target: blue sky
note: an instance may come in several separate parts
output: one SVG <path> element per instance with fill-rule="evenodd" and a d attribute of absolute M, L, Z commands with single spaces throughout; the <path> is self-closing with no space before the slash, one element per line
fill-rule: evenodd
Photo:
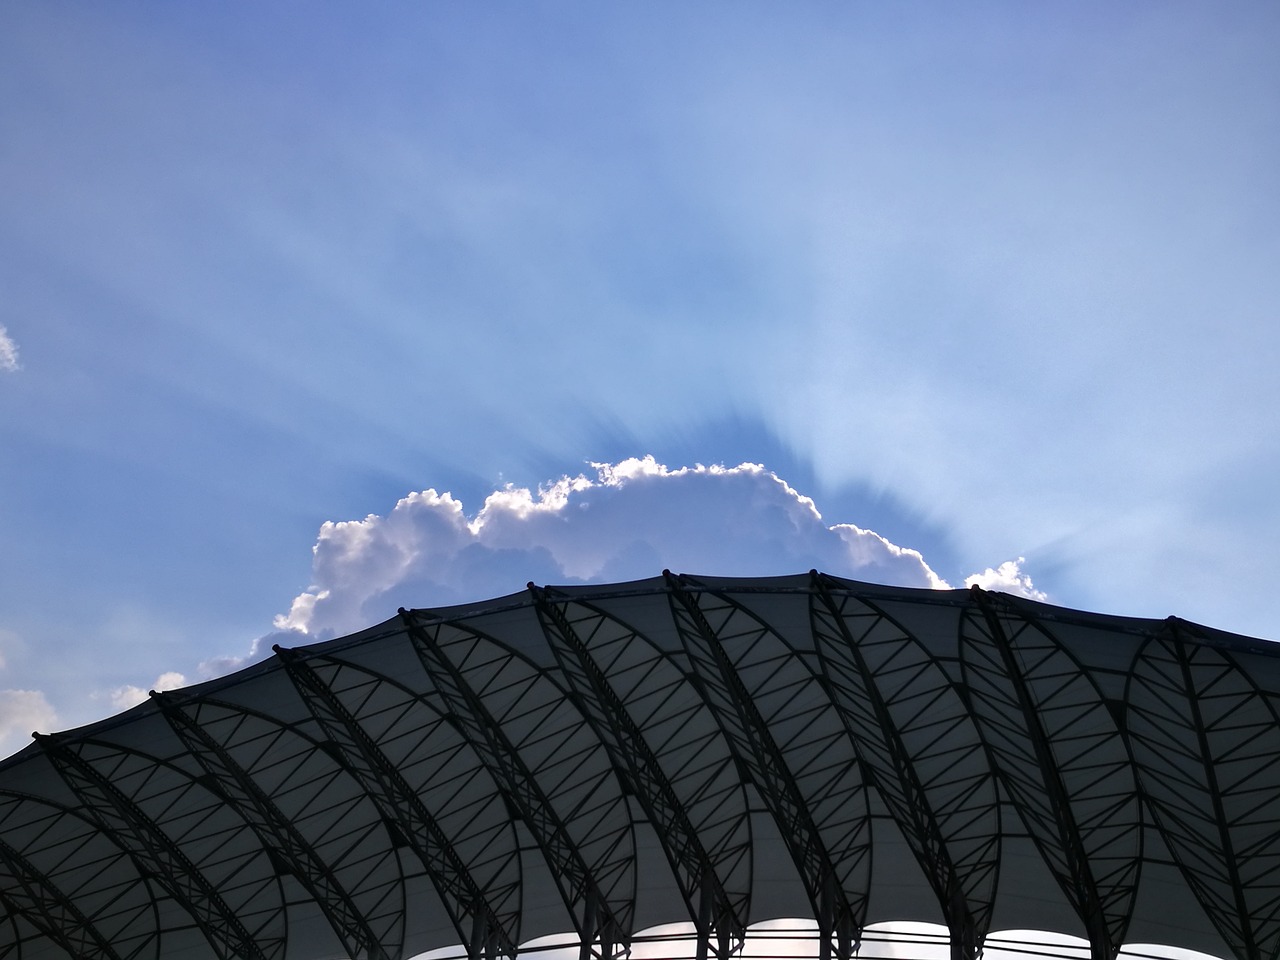
<path fill-rule="evenodd" d="M 0 9 L 0 682 L 3 743 L 99 717 L 167 674 L 188 681 L 247 656 L 276 623 L 317 633 L 455 596 L 510 592 L 532 577 L 638 575 L 668 566 L 704 573 L 790 573 L 822 560 L 855 574 L 924 583 L 924 569 L 953 586 L 1010 560 L 1057 604 L 1145 616 L 1179 615 L 1244 633 L 1278 638 L 1280 352 L 1280 10 L 1268 3 L 659 5 L 9 4 Z M 767 471 L 679 473 L 681 467 L 745 462 Z"/>

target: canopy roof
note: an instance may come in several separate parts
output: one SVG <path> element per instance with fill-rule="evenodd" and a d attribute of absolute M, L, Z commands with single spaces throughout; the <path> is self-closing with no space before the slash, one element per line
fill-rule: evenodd
<path fill-rule="evenodd" d="M 1088 938 L 1095 957 L 1112 957 L 1123 942 L 1163 943 L 1254 960 L 1275 957 L 1280 946 L 1280 662 L 1274 645 L 1193 625 L 1085 614 L 984 591 L 928 591 L 869 585 L 817 575 L 747 580 L 671 576 L 610 586 L 541 588 L 472 606 L 409 611 L 354 636 L 287 650 L 229 677 L 166 694 L 112 719 L 38 741 L 0 766 L 0 958 L 397 958 L 456 943 L 473 955 L 512 955 L 529 939 L 569 930 L 604 956 L 620 952 L 640 928 L 691 920 L 711 953 L 732 953 L 750 923 L 778 917 L 813 917 L 831 954 L 848 957 L 866 924 L 888 920 L 936 921 L 951 928 L 953 957 L 973 956 L 990 930 L 1055 930 Z"/>

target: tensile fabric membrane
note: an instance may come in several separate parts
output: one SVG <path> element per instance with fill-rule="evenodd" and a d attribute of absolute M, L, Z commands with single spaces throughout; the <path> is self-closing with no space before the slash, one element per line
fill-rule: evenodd
<path fill-rule="evenodd" d="M 512 956 L 534 938 L 571 930 L 587 955 L 618 956 L 644 927 L 691 921 L 703 955 L 732 956 L 752 923 L 783 916 L 815 919 L 824 956 L 851 957 L 867 924 L 892 920 L 934 921 L 949 928 L 953 958 L 975 957 L 989 932 L 1016 927 L 1084 936 L 1095 957 L 1111 960 L 1124 943 L 1161 943 L 1250 960 L 1274 958 L 1280 945 L 1280 662 L 1275 645 L 1174 620 L 1154 621 L 1080 613 L 993 592 L 898 589 L 813 574 L 776 579 L 722 579 L 672 575 L 619 585 L 547 587 L 468 606 L 407 611 L 353 636 L 285 649 L 237 674 L 153 698 L 125 714 L 70 732 L 43 736 L 0 768 L 0 958 L 92 957 L 104 960 L 400 958 L 451 944 L 472 957 Z"/>

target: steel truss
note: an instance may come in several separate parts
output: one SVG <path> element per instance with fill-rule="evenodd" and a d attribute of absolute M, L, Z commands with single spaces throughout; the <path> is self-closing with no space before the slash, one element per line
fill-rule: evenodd
<path fill-rule="evenodd" d="M 11 917 L 23 916 L 70 955 L 88 960 L 123 960 L 111 943 L 84 914 L 73 900 L 55 886 L 18 851 L 5 841 L 0 840 L 0 903 Z"/>
<path fill-rule="evenodd" d="M 248 868 L 248 861 L 267 854 L 244 843 L 233 826 L 217 822 L 227 818 L 219 798 L 213 796 L 194 813 L 185 807 L 192 791 L 205 789 L 184 775 L 175 784 L 161 783 L 155 759 L 117 745 L 88 741 L 66 741 L 54 736 L 39 736 L 36 740 L 91 819 L 131 853 L 143 871 L 162 885 L 189 913 L 221 960 L 276 960 L 283 955 L 284 939 L 280 895 L 270 896 L 276 878 Z M 192 845 L 168 834 L 156 818 L 121 786 L 130 782 L 160 807 L 156 815 L 163 817 L 167 809 L 175 814 L 173 824 L 201 842 Z M 217 879 L 207 875 L 187 852 L 192 846 L 203 848 L 220 839 L 217 850 L 207 850 L 207 861 L 220 860 Z M 270 899 L 268 908 L 251 910 L 248 903 L 264 896 Z M 241 914 L 255 913 L 258 923 L 250 930 Z M 239 911 L 227 900 L 233 894 L 241 905 Z M 159 784 L 155 793 L 147 788 Z"/>
<path fill-rule="evenodd" d="M 1015 925 L 1087 936 L 1093 960 L 1114 960 L 1127 937 L 1251 960 L 1280 960 L 1280 648 L 1176 621 L 1142 621 L 1078 613 L 984 591 L 925 591 L 860 584 L 816 574 L 750 581 L 671 576 L 621 585 L 542 588 L 481 605 L 401 614 L 358 635 L 288 650 L 230 677 L 153 698 L 125 715 L 38 742 L 0 765 L 0 960 L 239 960 L 393 960 L 452 945 L 471 960 L 513 960 L 535 940 L 573 927 L 581 960 L 621 960 L 651 923 L 692 922 L 699 960 L 737 960 L 753 923 L 809 913 L 825 960 L 849 960 L 881 920 L 944 921 L 953 960 L 977 960 L 993 931 Z"/>
<path fill-rule="evenodd" d="M 582 960 L 595 956 L 608 959 L 629 945 L 635 890 L 633 832 L 626 800 L 603 745 L 589 734 L 589 724 L 563 696 L 529 696 L 536 687 L 552 682 L 546 675 L 494 640 L 467 628 L 432 621 L 429 616 L 401 609 L 400 613 L 416 653 L 465 738 L 483 760 L 514 811 L 533 836 L 549 864 L 580 939 Z M 573 809 L 557 802 L 557 794 L 573 799 Z M 576 802 L 583 792 L 592 799 L 587 803 Z M 514 741 L 505 726 L 517 732 Z"/>
<path fill-rule="evenodd" d="M 722 816 L 724 805 L 699 803 L 699 795 L 706 796 L 706 783 L 700 783 L 683 799 L 609 676 L 621 656 L 631 661 L 630 671 L 640 670 L 648 694 L 684 679 L 677 674 L 665 683 L 653 683 L 664 659 L 651 646 L 649 657 L 636 654 L 650 644 L 639 633 L 600 611 L 556 593 L 529 585 L 543 631 L 575 698 L 655 828 L 696 928 L 699 960 L 706 956 L 714 942 L 719 959 L 740 951 L 745 941 L 750 891 L 750 844 L 745 802 L 727 830 L 718 830 L 704 816 L 697 827 L 690 818 L 700 810 Z M 727 748 L 720 764 L 709 769 L 711 779 L 732 767 Z M 715 843 L 711 851 L 704 845 L 703 837 L 730 841 Z M 603 667 L 597 657 L 607 658 Z"/>
<path fill-rule="evenodd" d="M 1171 619 L 1138 651 L 1127 690 L 1127 726 L 1142 790 L 1161 833 L 1190 884 L 1212 920 L 1238 955 L 1251 960 L 1275 957 L 1280 950 L 1280 776 L 1280 720 L 1274 703 L 1226 651 L 1211 644 L 1193 626 Z"/>
<path fill-rule="evenodd" d="M 285 813 L 214 732 L 236 728 L 236 723 L 216 722 L 208 715 L 219 711 L 251 719 L 250 712 L 209 700 L 190 713 L 175 695 L 152 691 L 151 695 L 175 733 L 204 771 L 211 788 L 248 823 L 282 868 L 297 877 L 317 903 L 352 960 L 385 960 L 389 955 L 383 944 L 398 948 L 403 939 L 393 931 L 375 931 L 369 921 L 379 913 L 377 905 L 347 889 L 342 880 L 342 863 L 322 854 L 298 827 L 295 817 Z M 403 903 L 392 915 L 398 926 L 403 914 Z M 253 720 L 275 726 L 260 716 Z M 367 836 L 358 839 L 367 846 Z"/>
<path fill-rule="evenodd" d="M 973 587 L 974 605 L 961 617 L 961 657 L 972 711 L 1000 778 L 1045 861 L 1084 924 L 1094 960 L 1115 960 L 1133 911 L 1142 851 L 1142 818 L 1132 766 L 1123 737 L 1102 694 L 1086 672 L 1040 621 L 1022 615 L 1015 604 Z"/>
<path fill-rule="evenodd" d="M 851 958 L 865 919 L 870 886 L 871 830 L 862 780 L 853 749 L 818 679 L 772 629 L 724 593 L 706 589 L 696 580 L 664 572 L 670 592 L 673 618 L 694 672 L 747 777 L 755 784 L 772 813 L 797 868 L 818 920 L 822 960 L 828 960 L 833 943 L 839 960 Z M 737 665 L 753 661 L 750 686 Z M 780 745 L 774 731 L 788 739 Z"/>
<path fill-rule="evenodd" d="M 937 899 L 951 934 L 952 960 L 971 960 L 977 955 L 990 926 L 999 864 L 1000 820 L 994 779 L 983 754 L 982 742 L 966 707 L 944 670 L 910 633 L 872 603 L 845 592 L 836 581 L 811 571 L 813 590 L 810 603 L 813 637 L 834 700 L 845 718 L 865 766 L 907 840 Z"/>
<path fill-rule="evenodd" d="M 128 851 L 83 812 L 42 797 L 8 792 L 0 794 L 0 833 L 17 841 L 26 840 L 22 850 L 6 841 L 13 884 L 38 886 L 39 892 L 13 898 L 8 904 L 15 927 L 23 918 L 44 936 L 78 946 L 72 955 L 94 955 L 95 944 L 105 941 L 121 960 L 157 956 L 160 926 L 156 900 L 164 896 L 139 874 L 136 861 Z M 20 951 L 24 936 L 18 935 L 9 947 Z M 47 932 L 49 927 L 58 927 L 59 934 Z M 12 890 L 11 882 L 5 881 L 5 890 Z M 13 855 L 22 859 L 15 865 Z"/>
<path fill-rule="evenodd" d="M 373 731 L 378 727 L 362 706 L 377 703 L 399 686 L 388 678 L 373 676 L 361 668 L 330 658 L 307 659 L 303 654 L 276 646 L 275 650 L 304 703 L 328 738 L 329 753 L 361 785 L 382 815 L 382 826 L 393 832 L 392 843 L 402 842 L 412 848 L 428 872 L 470 957 L 515 956 L 518 942 L 518 863 L 514 865 L 515 877 L 511 877 L 513 853 L 504 858 L 508 863 L 494 872 L 497 883 L 479 882 L 447 827 L 463 834 L 469 831 L 456 822 L 464 816 L 481 820 L 478 809 L 429 810 L 422 796 L 425 791 L 408 783 L 403 771 L 409 765 L 389 758 Z M 452 760 L 458 749 L 457 737 L 438 711 L 432 717 L 417 717 L 413 724 L 419 753 L 438 753 Z M 401 709 L 429 712 L 426 704 L 414 695 L 394 697 Z M 438 734 L 450 741 L 441 748 Z M 382 697 L 369 696 L 374 688 Z"/>

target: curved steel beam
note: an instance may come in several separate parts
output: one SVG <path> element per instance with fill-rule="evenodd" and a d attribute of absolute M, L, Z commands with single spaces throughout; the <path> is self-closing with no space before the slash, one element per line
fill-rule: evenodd
<path fill-rule="evenodd" d="M 1039 623 L 975 586 L 970 591 L 972 603 L 961 615 L 961 663 L 978 727 L 995 761 L 996 771 L 1046 863 L 1084 925 L 1094 960 L 1115 960 L 1131 918 L 1141 857 L 1142 827 L 1129 753 L 1099 689 L 1080 665 Z M 1064 774 L 1079 776 L 1081 783 L 1068 788 Z M 1050 712 L 1056 719 L 1052 730 L 1045 720 Z"/>
<path fill-rule="evenodd" d="M 307 840 L 250 775 L 208 731 L 186 712 L 175 695 L 152 691 L 151 695 L 175 733 L 216 785 L 220 795 L 249 824 L 265 847 L 287 862 L 300 882 L 317 902 L 334 931 L 353 960 L 386 960 L 389 956 L 351 896 Z"/>
<path fill-rule="evenodd" d="M 607 747 L 616 767 L 625 772 L 637 799 L 653 825 L 697 929 L 700 948 L 716 939 L 721 957 L 728 957 L 745 943 L 748 890 L 731 897 L 724 886 L 714 863 L 652 749 L 592 654 L 588 640 L 606 620 L 616 623 L 599 611 L 531 583 L 529 587 L 543 632 L 588 721 Z M 581 613 L 571 621 L 569 608 Z M 630 631 L 633 642 L 639 642 L 636 631 Z"/>
<path fill-rule="evenodd" d="M 147 813 L 81 755 L 56 736 L 36 735 L 36 740 L 67 785 L 80 800 L 85 810 L 101 829 L 116 837 L 123 847 L 131 851 L 142 868 L 152 875 L 190 914 L 218 956 L 226 960 L 270 960 L 257 938 L 248 931 L 216 887 Z"/>
<path fill-rule="evenodd" d="M 480 756 L 530 830 L 547 860 L 580 939 L 582 960 L 589 960 L 595 939 L 600 938 L 602 956 L 612 957 L 617 947 L 627 948 L 631 933 L 629 919 L 619 916 L 561 817 L 531 769 L 456 664 L 446 655 L 434 631 L 423 627 L 417 613 L 401 608 L 399 612 L 414 648 L 435 687 L 457 721 L 458 728 Z M 455 625 L 457 629 L 479 639 L 479 635 Z"/>
<path fill-rule="evenodd" d="M 445 832 L 397 768 L 328 683 L 313 668 L 302 653 L 275 645 L 274 649 L 304 703 L 335 747 L 334 758 L 363 786 L 388 824 L 396 824 L 427 870 L 462 943 L 466 945 L 469 958 L 499 954 L 514 958 L 518 947 L 518 914 L 499 916 Z"/>
<path fill-rule="evenodd" d="M 26 836 L 30 849 L 15 847 L 39 874 L 83 911 L 105 940 L 128 960 L 138 960 L 145 955 L 158 956 L 163 933 L 159 918 L 159 901 L 169 899 L 152 887 L 155 881 L 144 875 L 135 853 L 79 806 L 73 807 L 47 797 L 7 789 L 0 791 L 0 834 Z M 142 929 L 134 930 L 131 924 L 148 915 L 151 922 Z M 34 839 L 59 838 L 50 847 Z M 39 854 L 43 862 L 32 861 L 33 854 Z"/>
<path fill-rule="evenodd" d="M 828 956 L 834 936 L 839 960 L 849 960 L 856 948 L 866 914 L 868 897 L 865 890 L 852 902 L 807 801 L 759 709 L 698 601 L 703 589 L 694 579 L 664 571 L 673 619 L 685 649 L 716 713 L 746 772 L 765 800 L 793 859 L 819 923 L 820 944 L 823 960 Z M 863 838 L 855 855 L 869 866 L 870 841 L 864 809 Z M 720 598 L 741 611 L 741 606 Z"/>
<path fill-rule="evenodd" d="M 74 957 L 86 960 L 122 960 L 110 942 L 76 904 L 17 850 L 0 838 L 0 860 L 8 869 L 9 879 L 0 883 L 0 899 L 8 912 L 22 914 L 36 927 Z"/>
<path fill-rule="evenodd" d="M 19 915 L 8 911 L 3 918 L 4 926 L 12 932 L 12 937 L 0 939 L 0 960 L 7 960 L 10 956 L 16 954 L 20 959 L 23 939 L 21 933 L 21 927 L 19 923 Z"/>
<path fill-rule="evenodd" d="M 995 783 L 978 733 L 958 692 L 942 668 L 908 631 L 868 600 L 844 596 L 830 578 L 811 570 L 810 616 L 814 641 L 836 703 L 848 723 L 862 759 L 931 886 L 950 932 L 952 960 L 972 960 L 979 955 L 992 918 L 1000 847 L 1000 816 Z"/>
<path fill-rule="evenodd" d="M 1280 788 L 1280 713 L 1229 653 L 1204 642 L 1188 643 L 1186 633 L 1193 628 L 1170 618 L 1136 655 L 1126 691 L 1126 722 L 1142 789 L 1157 826 L 1196 897 L 1231 949 L 1243 960 L 1268 960 L 1280 953 L 1280 816 L 1274 800 Z"/>

